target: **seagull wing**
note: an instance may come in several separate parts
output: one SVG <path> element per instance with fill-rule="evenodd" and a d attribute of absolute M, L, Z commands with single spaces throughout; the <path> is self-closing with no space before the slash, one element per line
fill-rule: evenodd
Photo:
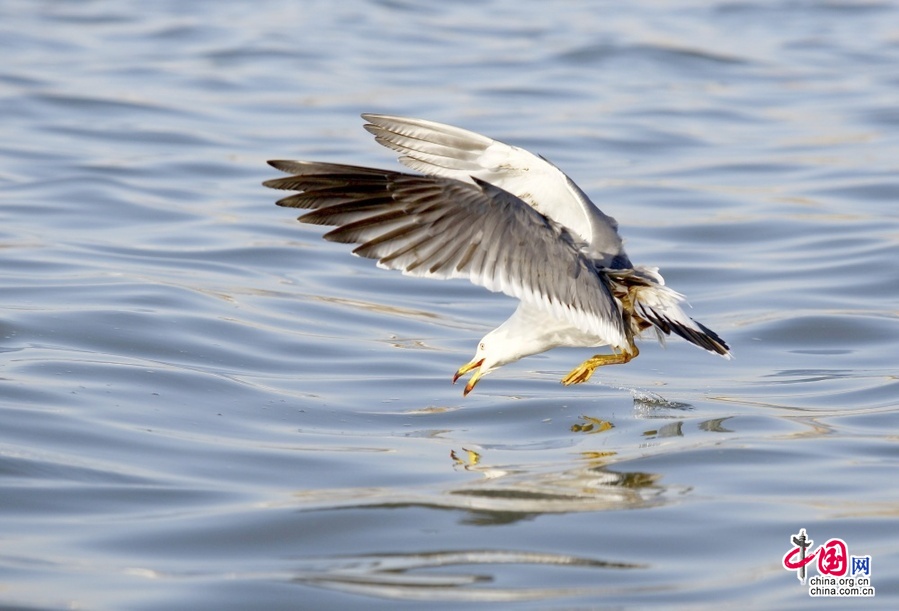
<path fill-rule="evenodd" d="M 439 176 L 423 176 L 344 165 L 297 161 L 268 161 L 272 166 L 291 175 L 264 182 L 267 187 L 300 192 L 280 200 L 277 205 L 312 210 L 298 218 L 302 222 L 336 227 L 323 237 L 332 241 L 358 244 L 353 253 L 377 260 L 380 267 L 399 270 L 406 274 L 440 279 L 465 278 L 492 291 L 502 292 L 538 307 L 613 346 L 627 343 L 620 307 L 594 263 L 581 252 L 567 228 L 541 214 L 518 197 L 476 177 L 470 183 Z"/>
<path fill-rule="evenodd" d="M 545 159 L 518 147 L 508 145 L 468 130 L 426 120 L 367 113 L 361 116 L 368 122 L 364 127 L 375 136 L 377 142 L 400 153 L 399 161 L 408 167 L 429 175 L 443 176 L 469 182 L 479 179 L 512 193 L 542 214 L 567 228 L 580 242 L 588 244 L 590 257 L 608 262 L 624 253 L 622 242 L 617 232 L 617 222 L 600 211 L 574 182 L 557 167 Z"/>

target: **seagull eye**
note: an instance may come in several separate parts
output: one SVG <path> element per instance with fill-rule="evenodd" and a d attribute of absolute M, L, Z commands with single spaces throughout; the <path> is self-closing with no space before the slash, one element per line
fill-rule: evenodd
<path fill-rule="evenodd" d="M 478 347 L 479 351 L 484 351 L 485 349 L 485 344 L 482 342 L 480 342 Z"/>

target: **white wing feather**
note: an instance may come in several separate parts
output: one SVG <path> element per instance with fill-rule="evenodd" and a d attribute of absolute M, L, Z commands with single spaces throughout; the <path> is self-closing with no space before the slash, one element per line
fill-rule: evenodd
<path fill-rule="evenodd" d="M 426 120 L 367 113 L 361 116 L 368 122 L 365 127 L 379 143 L 400 153 L 399 161 L 408 167 L 426 174 L 447 177 L 469 182 L 476 178 L 501 188 L 519 197 L 539 212 L 565 227 L 581 242 L 590 246 L 588 252 L 592 258 L 609 261 L 624 253 L 621 239 L 617 232 L 617 222 L 600 211 L 574 182 L 557 167 L 545 159 L 518 147 L 511 146 L 468 130 Z"/>

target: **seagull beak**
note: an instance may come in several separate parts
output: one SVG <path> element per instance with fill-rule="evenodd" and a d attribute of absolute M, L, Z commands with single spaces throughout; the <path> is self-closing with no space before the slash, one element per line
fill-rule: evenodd
<path fill-rule="evenodd" d="M 477 383 L 481 376 L 480 368 L 485 360 L 480 358 L 480 360 L 472 361 L 460 367 L 453 377 L 453 383 L 455 384 L 460 377 L 472 370 L 477 369 L 465 387 L 463 392 L 463 396 L 467 396 L 472 390 Z"/>

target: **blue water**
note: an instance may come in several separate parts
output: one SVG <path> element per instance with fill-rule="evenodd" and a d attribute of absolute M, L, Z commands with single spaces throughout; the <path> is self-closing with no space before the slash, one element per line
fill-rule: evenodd
<path fill-rule="evenodd" d="M 714 607 L 737 601 L 754 608 L 895 608 L 899 585 L 899 365 L 899 5 L 887 2 L 456 2 L 11 2 L 0 4 L 0 560 L 0 607 L 142 609 L 445 608 L 500 606 L 513 608 Z M 690 298 L 693 315 L 727 339 L 737 358 L 728 362 L 673 339 L 665 349 L 644 341 L 637 361 L 601 370 L 585 385 L 563 388 L 558 380 L 590 352 L 560 349 L 502 368 L 464 399 L 450 376 L 472 356 L 477 340 L 513 312 L 514 301 L 461 282 L 428 282 L 377 269 L 273 204 L 278 194 L 259 185 L 276 174 L 265 159 L 298 158 L 398 167 L 391 152 L 374 143 L 357 115 L 366 111 L 419 116 L 462 126 L 531 149 L 563 167 L 620 226 L 633 261 L 660 267 L 670 285 Z M 815 599 L 780 562 L 801 527 L 817 544 L 841 537 L 853 555 L 871 555 L 874 599 Z"/>

